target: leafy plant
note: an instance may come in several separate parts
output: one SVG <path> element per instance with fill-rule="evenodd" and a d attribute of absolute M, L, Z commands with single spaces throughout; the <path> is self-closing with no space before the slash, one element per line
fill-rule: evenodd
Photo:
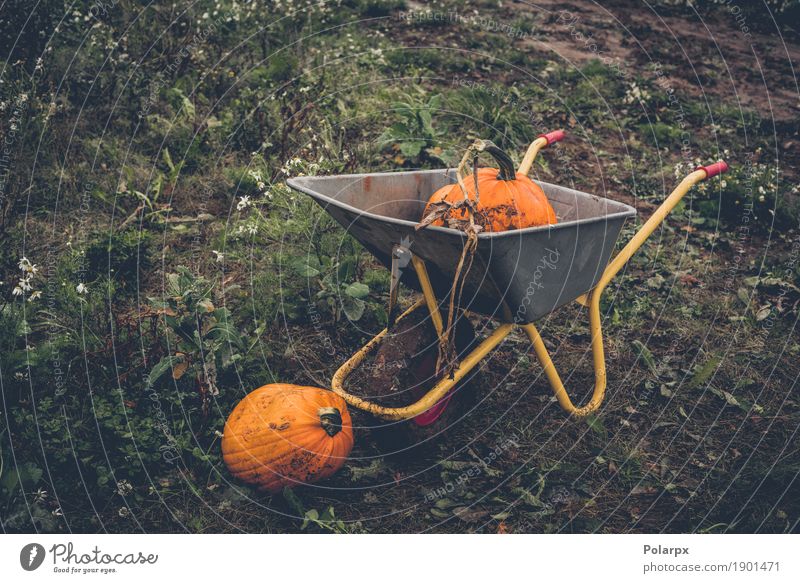
<path fill-rule="evenodd" d="M 217 382 L 218 373 L 232 366 L 247 350 L 244 340 L 230 319 L 230 311 L 225 307 L 217 307 L 212 300 L 213 285 L 201 276 L 195 276 L 188 268 L 181 266 L 173 273 L 167 275 L 167 287 L 165 300 L 150 298 L 151 306 L 161 315 L 164 327 L 164 338 L 168 352 L 151 370 L 147 379 L 148 385 L 152 385 L 170 370 L 173 380 L 178 381 L 184 377 L 193 379 L 203 407 L 203 412 L 207 413 L 211 398 L 220 394 Z"/>
<path fill-rule="evenodd" d="M 291 489 L 287 488 L 283 491 L 284 498 L 291 508 L 300 515 L 303 519 L 301 530 L 305 530 L 310 526 L 315 526 L 321 530 L 340 534 L 355 533 L 363 530 L 360 521 L 349 525 L 340 519 L 336 517 L 334 507 L 329 506 L 321 511 L 312 508 L 307 510 L 298 496 Z"/>
<path fill-rule="evenodd" d="M 332 315 L 335 321 L 340 321 L 343 313 L 350 321 L 359 321 L 363 316 L 367 307 L 370 288 L 367 284 L 357 281 L 351 281 L 354 277 L 359 256 L 353 255 L 342 257 L 337 263 L 331 256 L 324 256 L 320 258 L 314 255 L 291 257 L 288 263 L 291 269 L 298 275 L 316 284 L 318 288 L 312 297 L 317 305 L 325 307 Z"/>
<path fill-rule="evenodd" d="M 125 168 L 126 180 L 120 184 L 118 195 L 128 196 L 136 199 L 138 206 L 134 212 L 123 224 L 127 224 L 137 217 L 139 212 L 144 212 L 144 221 L 151 221 L 159 219 L 172 210 L 170 204 L 158 202 L 162 196 L 171 196 L 186 160 L 174 163 L 168 149 L 164 148 L 162 152 L 162 159 L 167 169 L 166 172 L 157 169 L 153 170 L 154 174 L 143 191 L 128 186 L 134 181 L 132 169 Z"/>
<path fill-rule="evenodd" d="M 469 136 L 464 130 L 468 131 L 472 136 L 491 140 L 500 146 L 515 151 L 521 151 L 540 133 L 544 130 L 544 121 L 537 107 L 541 107 L 540 100 L 523 93 L 515 86 L 508 87 L 462 80 L 459 87 L 448 97 L 446 118 L 451 128 L 466 140 Z"/>
<path fill-rule="evenodd" d="M 405 102 L 395 102 L 392 107 L 399 119 L 382 133 L 378 140 L 380 147 L 390 147 L 400 155 L 395 159 L 402 164 L 407 160 L 418 163 L 433 159 L 441 160 L 441 149 L 437 145 L 443 133 L 433 126 L 433 115 L 442 108 L 442 95 L 436 94 L 425 102 L 411 98 Z"/>

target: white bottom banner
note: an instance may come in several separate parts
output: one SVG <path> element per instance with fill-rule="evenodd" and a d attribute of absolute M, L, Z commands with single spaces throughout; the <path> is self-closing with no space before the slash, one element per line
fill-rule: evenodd
<path fill-rule="evenodd" d="M 444 581 L 560 580 L 571 581 L 664 581 L 668 580 L 727 581 L 800 581 L 798 566 L 798 539 L 790 535 L 319 535 L 6 535 L 0 537 L 0 572 L 3 581 L 73 580 L 141 581 L 146 578 L 210 581 L 253 580 L 291 582 L 430 581 L 434 576 Z"/>

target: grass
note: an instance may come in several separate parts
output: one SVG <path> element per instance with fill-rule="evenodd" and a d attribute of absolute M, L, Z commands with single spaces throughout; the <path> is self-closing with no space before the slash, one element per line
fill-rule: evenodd
<path fill-rule="evenodd" d="M 681 95 L 684 118 L 655 83 L 627 81 L 595 59 L 574 68 L 553 62 L 550 56 L 467 21 L 399 22 L 403 2 L 350 1 L 337 8 L 297 2 L 278 23 L 252 6 L 202 0 L 179 18 L 163 7 L 141 14 L 125 4 L 87 29 L 82 18 L 63 22 L 40 69 L 41 40 L 29 37 L 3 68 L 3 134 L 16 138 L 0 228 L 0 368 L 3 402 L 0 424 L 0 521 L 5 532 L 183 532 L 579 532 L 794 531 L 797 524 L 798 340 L 797 196 L 787 185 L 797 174 L 776 174 L 766 149 L 771 136 L 754 111 L 740 112 L 724 99 L 701 105 Z M 515 335 L 485 364 L 480 406 L 434 443 L 427 457 L 402 461 L 383 457 L 366 430 L 359 430 L 353 458 L 324 488 L 299 488 L 293 495 L 265 497 L 229 480 L 218 449 L 227 413 L 249 390 L 272 381 L 325 385 L 338 366 L 386 322 L 389 274 L 318 206 L 284 186 L 287 176 L 451 165 L 474 136 L 492 139 L 519 158 L 528 142 L 545 130 L 565 126 L 575 138 L 541 155 L 540 177 L 636 204 L 644 219 L 674 182 L 673 167 L 690 164 L 680 153 L 681 122 L 704 127 L 712 117 L 721 129 L 693 136 L 694 151 L 725 153 L 735 166 L 725 180 L 697 190 L 603 297 L 610 389 L 604 409 L 585 423 L 568 420 L 553 400 L 522 336 Z M 571 305 L 542 321 L 543 332 L 575 397 L 582 400 L 592 382 L 583 312 Z M 23 256 L 36 268 L 22 297 L 12 292 L 30 273 L 19 267 Z M 479 8 L 496 20 L 510 16 L 510 8 L 487 3 Z M 556 94 L 520 73 L 520 68 L 547 77 Z M 43 13 L 37 23 L 49 38 L 58 23 Z M 518 16 L 508 21 L 526 31 L 538 20 Z M 754 147 L 752 160 L 739 144 L 745 129 Z M 21 25 L 4 18 L 2 39 Z M 19 130 L 8 122 L 12 111 L 23 112 Z M 72 54 L 79 60 L 57 91 Z M 56 15 L 61 4 L 53 2 L 42 8 Z M 129 23 L 124 43 L 114 44 Z"/>

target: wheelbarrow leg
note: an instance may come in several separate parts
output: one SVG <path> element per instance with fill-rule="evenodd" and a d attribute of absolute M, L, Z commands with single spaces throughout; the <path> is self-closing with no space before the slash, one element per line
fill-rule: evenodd
<path fill-rule="evenodd" d="M 462 360 L 458 367 L 448 376 L 439 380 L 424 396 L 414 403 L 404 407 L 387 407 L 365 400 L 346 391 L 345 384 L 347 378 L 378 345 L 388 331 L 382 331 L 338 369 L 331 381 L 332 389 L 350 405 L 386 420 L 398 420 L 409 419 L 427 411 L 449 393 L 451 389 L 467 375 L 513 331 L 514 324 L 501 324 Z M 419 302 L 398 318 L 398 320 L 420 306 L 423 302 Z"/>
<path fill-rule="evenodd" d="M 437 335 L 441 338 L 443 331 L 443 322 L 439 308 L 439 304 L 430 281 L 424 260 L 412 254 L 411 260 L 417 275 L 423 294 L 425 302 L 429 310 Z"/>
<path fill-rule="evenodd" d="M 595 384 L 590 401 L 583 407 L 575 407 L 567 393 L 538 331 L 532 323 L 521 326 L 527 334 L 557 399 L 563 409 L 573 415 L 579 417 L 587 416 L 597 410 L 604 397 L 606 386 L 606 372 L 599 301 L 602 293 L 608 284 L 663 221 L 692 187 L 699 182 L 727 171 L 728 167 L 723 161 L 708 166 L 700 167 L 684 178 L 607 267 L 594 289 L 577 299 L 578 303 L 589 307 L 591 342 L 595 375 Z"/>
<path fill-rule="evenodd" d="M 563 384 L 552 360 L 537 329 L 533 323 L 526 324 L 521 326 L 529 338 L 532 344 L 537 357 L 552 388 L 556 398 L 562 408 L 569 413 L 577 417 L 584 417 L 596 411 L 602 402 L 604 397 L 606 385 L 606 374 L 605 361 L 599 304 L 599 294 L 592 293 L 590 297 L 589 309 L 591 342 L 595 375 L 595 383 L 590 401 L 584 407 L 576 407 L 570 398 Z"/>
<path fill-rule="evenodd" d="M 427 411 L 443 398 L 509 335 L 515 328 L 515 324 L 501 324 L 460 362 L 458 367 L 446 377 L 441 379 L 422 397 L 414 403 L 404 407 L 385 407 L 353 395 L 346 390 L 345 383 L 349 376 L 359 367 L 366 357 L 378 347 L 389 331 L 388 327 L 379 333 L 338 369 L 331 380 L 331 388 L 350 405 L 384 419 L 391 420 L 409 419 Z M 427 306 L 437 333 L 440 338 L 443 332 L 443 323 L 437 299 L 430 281 L 424 261 L 413 254 L 409 254 L 417 275 L 425 298 L 420 300 L 393 320 L 399 321 L 423 305 Z M 403 251 L 395 248 L 401 257 Z"/>

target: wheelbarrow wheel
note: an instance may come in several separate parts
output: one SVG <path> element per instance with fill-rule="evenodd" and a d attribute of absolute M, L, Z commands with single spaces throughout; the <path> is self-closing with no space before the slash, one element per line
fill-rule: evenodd
<path fill-rule="evenodd" d="M 429 316 L 422 310 L 418 310 L 398 322 L 376 353 L 371 378 L 373 390 L 383 395 L 378 401 L 387 406 L 404 406 L 417 400 L 436 384 L 436 366 L 438 355 L 438 338 Z M 415 456 L 439 441 L 445 431 L 465 422 L 465 417 L 475 403 L 478 383 L 477 369 L 459 382 L 444 399 L 424 414 L 412 419 L 400 421 L 386 421 L 375 418 L 370 424 L 373 441 L 385 455 L 396 457 Z M 476 337 L 473 325 L 463 316 L 456 322 L 455 345 L 460 361 L 476 346 Z"/>

